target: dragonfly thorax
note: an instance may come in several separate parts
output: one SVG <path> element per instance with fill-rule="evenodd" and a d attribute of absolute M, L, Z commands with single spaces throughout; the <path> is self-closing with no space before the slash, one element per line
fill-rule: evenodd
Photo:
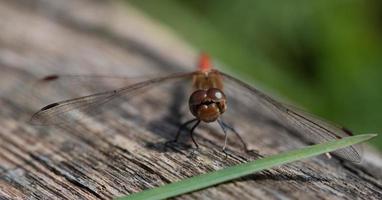
<path fill-rule="evenodd" d="M 226 102 L 226 97 L 224 93 L 220 89 L 214 88 L 209 88 L 211 89 L 203 90 L 197 90 L 191 94 L 189 101 L 189 107 L 192 114 L 198 119 L 205 122 L 211 122 L 216 121 L 219 117 L 219 116 L 225 112 L 227 107 Z"/>

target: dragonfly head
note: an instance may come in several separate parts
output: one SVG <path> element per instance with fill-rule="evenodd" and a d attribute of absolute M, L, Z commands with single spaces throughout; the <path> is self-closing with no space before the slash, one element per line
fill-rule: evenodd
<path fill-rule="evenodd" d="M 225 94 L 219 89 L 215 88 L 211 88 L 207 90 L 197 90 L 191 94 L 189 101 L 189 107 L 192 114 L 198 119 L 205 122 L 212 122 L 217 120 L 221 114 L 223 114 L 226 110 L 227 109 L 226 98 Z"/>

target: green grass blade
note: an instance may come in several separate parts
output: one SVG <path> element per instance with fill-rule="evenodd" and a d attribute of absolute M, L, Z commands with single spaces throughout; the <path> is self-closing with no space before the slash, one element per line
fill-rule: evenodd
<path fill-rule="evenodd" d="M 205 174 L 200 175 L 180 181 L 144 191 L 120 198 L 120 200 L 146 200 L 163 199 L 172 197 L 194 191 L 198 190 L 228 181 L 266 169 L 303 159 L 319 155 L 325 153 L 333 151 L 368 140 L 378 135 L 376 134 L 363 134 L 365 135 L 360 135 L 348 137 L 338 140 L 310 146 L 300 149 L 294 150 L 257 160 L 241 164 Z"/>

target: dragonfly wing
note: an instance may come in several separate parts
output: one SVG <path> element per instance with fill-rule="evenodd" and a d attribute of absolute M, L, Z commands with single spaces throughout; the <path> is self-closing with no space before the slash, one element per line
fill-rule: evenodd
<path fill-rule="evenodd" d="M 64 101 L 53 103 L 46 106 L 42 108 L 37 112 L 33 115 L 30 121 L 32 124 L 39 125 L 57 125 L 69 119 L 74 119 L 76 116 L 80 118 L 81 112 L 90 111 L 91 109 L 101 105 L 111 100 L 119 95 L 117 91 L 112 91 L 110 92 L 98 93 L 96 94 Z"/>
<path fill-rule="evenodd" d="M 130 99 L 139 98 L 142 100 L 154 100 L 161 95 L 156 95 L 159 91 L 149 93 L 146 98 L 143 94 L 152 89 L 158 87 L 160 90 L 165 88 L 159 87 L 162 85 L 172 85 L 176 82 L 183 82 L 181 83 L 189 82 L 194 72 L 189 73 L 175 74 L 169 76 L 156 78 L 137 83 L 118 89 L 106 92 L 103 92 L 81 97 L 50 104 L 44 107 L 34 114 L 31 119 L 31 124 L 44 125 L 58 125 L 62 123 L 71 123 L 79 120 L 91 114 L 95 113 L 112 101 L 114 102 L 118 99 L 121 99 L 125 102 L 129 103 Z M 138 106 L 139 102 L 134 102 Z M 115 106 L 115 103 L 114 104 L 110 106 Z"/>
<path fill-rule="evenodd" d="M 243 107 L 240 111 L 249 115 L 251 111 L 250 107 L 254 107 L 258 110 L 265 113 L 269 117 L 286 126 L 293 128 L 302 137 L 309 142 L 318 143 L 338 139 L 351 134 L 351 132 L 344 128 L 337 126 L 325 121 L 294 107 L 281 103 L 266 94 L 255 88 L 227 74 L 220 72 L 222 74 L 225 84 L 225 91 L 231 91 L 232 94 L 226 96 L 241 96 L 240 100 L 244 99 L 243 102 L 238 103 Z M 361 157 L 359 148 L 355 146 L 352 146 L 335 152 L 333 153 L 344 159 L 354 162 L 361 162 Z M 230 99 L 234 103 L 235 105 L 235 99 Z M 248 102 L 245 102 L 246 98 Z"/>
<path fill-rule="evenodd" d="M 37 100 L 37 101 L 42 100 L 48 102 L 53 102 L 57 101 L 61 99 L 70 99 L 75 97 L 98 93 L 110 90 L 116 88 L 120 88 L 128 86 L 137 83 L 152 79 L 154 77 L 129 77 L 114 75 L 99 75 L 95 74 L 91 75 L 71 74 L 52 74 L 44 77 L 33 82 L 29 86 L 28 90 L 33 98 Z"/>

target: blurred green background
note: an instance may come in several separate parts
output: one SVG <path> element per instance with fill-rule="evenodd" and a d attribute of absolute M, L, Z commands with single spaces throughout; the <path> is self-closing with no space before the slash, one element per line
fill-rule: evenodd
<path fill-rule="evenodd" d="M 248 80 L 254 79 L 309 110 L 318 115 L 344 125 L 356 133 L 382 132 L 382 0 L 320 0 L 314 1 L 294 0 L 272 1 L 238 0 L 160 0 L 128 0 L 132 5 L 142 10 L 153 18 L 169 26 L 179 35 L 197 48 L 205 50 Z M 382 137 L 373 141 L 382 149 Z"/>

